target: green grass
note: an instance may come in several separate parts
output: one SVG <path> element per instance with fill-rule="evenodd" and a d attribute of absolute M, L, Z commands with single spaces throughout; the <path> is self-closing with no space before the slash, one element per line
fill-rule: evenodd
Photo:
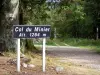
<path fill-rule="evenodd" d="M 100 53 L 100 40 L 87 39 L 83 39 L 79 38 L 80 39 L 76 38 L 68 38 L 64 39 L 63 40 L 61 39 L 56 39 L 52 40 L 48 39 L 47 38 L 46 45 L 57 46 L 69 46 L 67 45 L 71 46 L 75 46 L 78 47 L 87 48 L 91 50 L 93 50 L 99 53 Z M 42 42 L 38 43 L 35 44 L 37 45 L 42 45 Z"/>
<path fill-rule="evenodd" d="M 48 39 L 46 43 L 48 45 L 56 46 L 56 44 L 54 40 L 52 40 Z"/>
<path fill-rule="evenodd" d="M 79 47 L 88 48 L 97 52 L 100 52 L 100 40 L 86 39 L 79 39 L 75 38 L 77 39 L 73 38 L 66 38 L 68 39 L 64 39 L 63 42 L 71 46 L 75 46 Z"/>
<path fill-rule="evenodd" d="M 53 40 L 47 39 L 46 41 L 46 45 L 56 46 L 55 41 Z M 43 44 L 42 41 L 41 42 L 35 43 L 33 44 L 38 45 L 42 45 Z"/>
<path fill-rule="evenodd" d="M 66 44 L 62 41 L 58 39 L 54 39 L 54 42 L 59 46 L 66 46 Z"/>
<path fill-rule="evenodd" d="M 58 39 L 54 39 L 54 40 L 47 39 L 46 44 L 46 45 L 57 46 L 66 46 L 66 44 L 62 41 Z M 38 42 L 40 43 L 35 43 L 35 45 L 42 45 L 42 42 Z"/>
<path fill-rule="evenodd" d="M 64 42 L 70 45 L 78 46 L 82 45 L 80 46 L 100 46 L 100 40 L 96 40 L 84 39 L 77 39 L 71 38 L 73 39 L 65 39 Z"/>

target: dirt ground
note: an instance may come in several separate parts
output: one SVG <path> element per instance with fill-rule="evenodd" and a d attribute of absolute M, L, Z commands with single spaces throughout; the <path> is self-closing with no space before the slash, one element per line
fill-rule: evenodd
<path fill-rule="evenodd" d="M 54 67 L 49 67 L 51 66 L 47 67 L 47 68 L 45 73 L 42 72 L 42 66 L 37 66 L 34 68 L 22 68 L 21 66 L 21 71 L 19 74 L 16 70 L 16 65 L 12 65 L 7 62 L 10 58 L 8 57 L 1 57 L 0 55 L 0 75 L 72 75 L 67 73 L 69 72 L 66 71 L 60 72 L 59 73 L 57 72 L 56 71 Z M 74 75 L 76 74 L 71 74 Z"/>
<path fill-rule="evenodd" d="M 47 48 L 47 52 L 46 59 L 47 63 L 46 67 L 46 71 L 44 74 L 42 71 L 42 65 L 40 64 L 42 64 L 41 60 L 42 62 L 41 56 L 43 55 L 38 56 L 40 55 L 34 56 L 37 57 L 32 60 L 34 65 L 37 67 L 34 68 L 25 68 L 21 67 L 21 71 L 19 74 L 16 70 L 16 65 L 12 64 L 14 65 L 9 64 L 7 61 L 12 58 L 8 57 L 0 56 L 0 75 L 100 75 L 100 55 L 91 51 L 84 49 L 77 48 L 61 47 L 49 47 L 51 48 Z M 56 67 L 59 65 L 62 65 L 60 66 L 64 68 L 64 70 L 60 72 L 58 72 L 56 71 Z M 32 55 L 34 55 L 33 53 Z"/>

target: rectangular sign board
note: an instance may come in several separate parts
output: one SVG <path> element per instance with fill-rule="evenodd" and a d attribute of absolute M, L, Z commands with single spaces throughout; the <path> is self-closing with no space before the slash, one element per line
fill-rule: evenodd
<path fill-rule="evenodd" d="M 50 25 L 28 25 L 30 26 L 26 25 L 13 25 L 13 37 L 16 38 L 45 38 L 50 37 L 50 32 L 51 28 Z"/>

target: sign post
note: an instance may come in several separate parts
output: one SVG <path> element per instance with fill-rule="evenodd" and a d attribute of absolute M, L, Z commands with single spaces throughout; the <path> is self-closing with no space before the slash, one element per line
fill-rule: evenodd
<path fill-rule="evenodd" d="M 45 72 L 46 68 L 45 70 L 46 66 L 46 54 L 45 50 L 46 46 L 45 48 L 46 44 L 45 46 L 46 42 L 46 38 L 43 38 L 43 54 L 42 52 L 43 58 L 42 56 L 43 60 L 42 62 L 43 66 L 43 72 Z"/>
<path fill-rule="evenodd" d="M 45 50 L 46 45 L 45 47 L 46 42 L 46 38 L 49 37 L 50 37 L 50 28 L 51 30 L 50 25 L 14 25 L 13 28 L 13 37 L 17 39 L 17 71 L 20 72 L 20 38 L 43 38 L 43 54 L 42 55 L 43 59 L 43 63 L 42 61 L 43 69 L 42 67 L 43 71 L 44 73 L 46 69 L 45 70 L 46 66 L 46 54 L 45 52 L 46 48 Z"/>
<path fill-rule="evenodd" d="M 17 71 L 20 72 L 20 39 L 17 39 Z"/>

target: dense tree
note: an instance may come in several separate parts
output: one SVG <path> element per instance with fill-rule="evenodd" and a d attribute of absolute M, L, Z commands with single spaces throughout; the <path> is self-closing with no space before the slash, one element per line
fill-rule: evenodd
<path fill-rule="evenodd" d="M 57 36 L 62 38 L 63 37 L 67 37 L 84 38 L 94 38 L 95 34 L 94 35 L 95 31 L 93 31 L 94 26 L 93 23 L 96 24 L 93 20 L 93 18 L 91 16 L 87 15 L 87 11 L 89 14 L 89 12 L 91 13 L 90 11 L 86 10 L 86 9 L 85 4 L 89 3 L 87 1 L 79 0 L 62 0 L 59 2 L 58 3 L 53 1 L 54 0 L 48 0 L 48 3 L 46 0 L 40 1 L 23 0 L 23 5 L 22 3 L 24 10 L 24 22 L 27 24 L 48 24 L 52 26 L 52 34 L 50 35 L 54 35 L 55 31 L 57 35 Z M 86 11 L 86 12 L 84 12 L 84 8 Z M 56 31 L 54 30 L 56 27 Z"/>
<path fill-rule="evenodd" d="M 95 30 L 93 32 L 94 32 L 94 36 L 98 39 L 98 34 L 100 39 L 100 25 L 99 24 L 100 24 L 100 0 L 85 0 L 86 2 L 85 2 L 85 12 L 86 12 L 87 16 L 90 16 L 93 22 L 92 25 L 93 25 L 93 29 Z M 98 30 L 99 30 L 99 31 Z M 98 33 L 99 32 L 99 33 Z"/>

